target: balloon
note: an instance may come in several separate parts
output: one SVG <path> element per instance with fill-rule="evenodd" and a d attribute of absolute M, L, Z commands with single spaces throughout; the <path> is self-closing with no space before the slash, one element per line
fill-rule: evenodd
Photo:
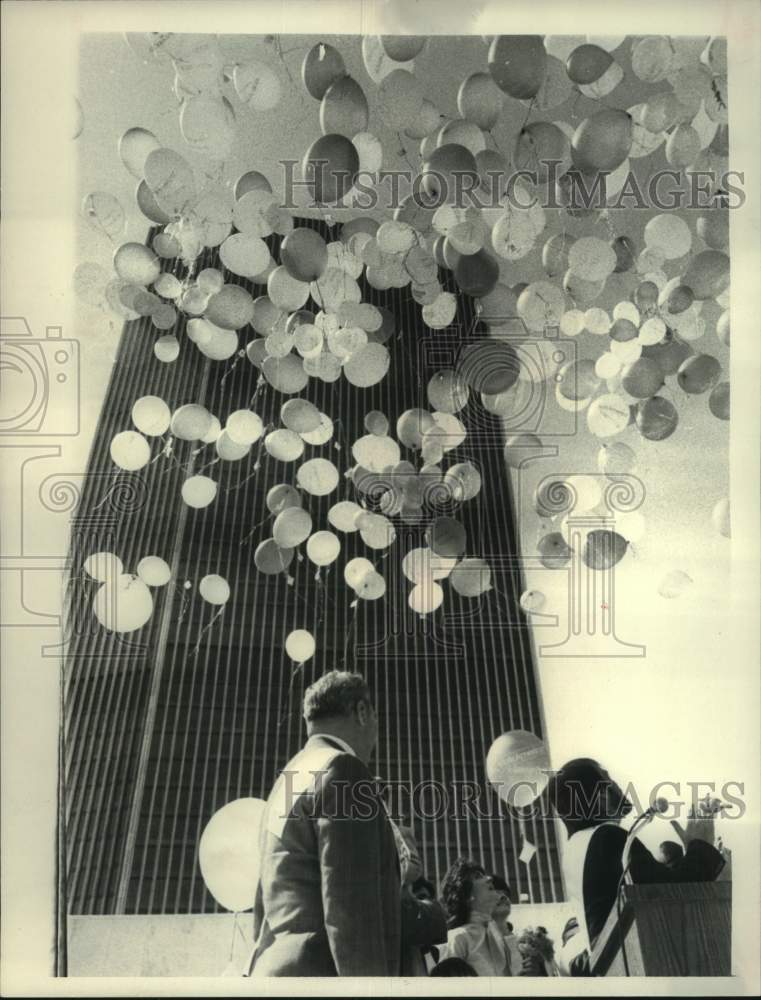
<path fill-rule="evenodd" d="M 326 443 L 332 438 L 334 429 L 332 421 L 324 414 L 320 414 L 320 425 L 315 430 L 308 432 L 301 432 L 300 436 L 305 443 L 315 446 L 322 445 Z"/>
<path fill-rule="evenodd" d="M 457 96 L 457 107 L 463 118 L 473 122 L 481 129 L 489 130 L 495 126 L 501 113 L 503 104 L 503 96 L 501 91 L 490 74 L 482 72 L 477 72 L 468 77 L 461 83 Z"/>
<path fill-rule="evenodd" d="M 538 542 L 538 549 L 542 565 L 549 569 L 560 568 L 566 564 L 569 560 L 571 555 L 571 551 L 567 543 L 563 537 L 559 532 L 555 531 L 547 534 Z"/>
<path fill-rule="evenodd" d="M 318 531 L 308 538 L 306 547 L 307 555 L 314 564 L 320 567 L 332 564 L 337 558 L 340 552 L 340 542 L 337 536 L 329 531 Z"/>
<path fill-rule="evenodd" d="M 535 97 L 539 91 L 544 80 L 547 57 L 541 36 L 525 35 L 505 35 L 495 37 L 489 49 L 488 60 L 489 72 L 500 90 L 517 99 L 529 99 Z"/>
<path fill-rule="evenodd" d="M 145 159 L 143 175 L 147 184 L 154 196 L 159 207 L 173 217 L 179 217 L 196 196 L 195 180 L 192 169 L 182 156 L 169 148 L 159 148 L 151 151 Z"/>
<path fill-rule="evenodd" d="M 285 394 L 291 395 L 301 392 L 307 385 L 309 376 L 305 368 L 305 362 L 293 355 L 289 354 L 283 357 L 266 357 L 262 363 L 262 371 L 268 382 L 273 388 Z"/>
<path fill-rule="evenodd" d="M 709 408 L 712 414 L 720 420 L 730 420 L 730 382 L 720 382 L 714 387 L 709 397 Z"/>
<path fill-rule="evenodd" d="M 395 529 L 389 519 L 383 515 L 363 511 L 355 517 L 362 541 L 371 549 L 382 549 L 387 548 L 394 542 L 396 535 Z"/>
<path fill-rule="evenodd" d="M 420 409 L 412 409 L 404 412 L 397 421 L 396 433 L 400 442 L 407 447 L 417 450 L 421 448 L 424 434 L 434 426 L 434 419 L 428 411 Z"/>
<path fill-rule="evenodd" d="M 678 216 L 664 213 L 655 216 L 649 220 L 645 227 L 644 236 L 646 247 L 659 250 L 666 260 L 678 259 L 689 252 L 692 242 L 692 237 L 690 229 L 686 222 Z"/>
<path fill-rule="evenodd" d="M 491 745 L 486 758 L 486 774 L 500 798 L 512 807 L 523 808 L 535 800 L 545 789 L 549 780 L 550 764 L 547 748 L 537 735 L 524 730 L 514 730 L 501 735 Z"/>
<path fill-rule="evenodd" d="M 303 166 L 303 173 L 314 200 L 321 203 L 334 204 L 342 199 L 354 185 L 359 169 L 359 157 L 356 149 L 350 140 L 344 136 L 333 133 L 321 137 L 312 144 L 304 157 Z"/>
<path fill-rule="evenodd" d="M 423 107 L 424 94 L 420 83 L 407 69 L 394 68 L 381 80 L 378 92 L 378 104 L 382 120 L 390 128 L 399 130 L 414 124 L 417 120 Z M 366 39 L 363 39 L 363 55 Z"/>
<path fill-rule="evenodd" d="M 123 244 L 115 250 L 113 261 L 115 270 L 118 276 L 127 283 L 143 286 L 151 285 L 158 277 L 160 273 L 160 262 L 152 250 L 142 244 L 128 242 Z"/>
<path fill-rule="evenodd" d="M 296 461 L 304 452 L 304 442 L 300 435 L 286 429 L 278 429 L 269 433 L 265 439 L 265 448 L 269 455 L 279 461 L 286 462 Z"/>
<path fill-rule="evenodd" d="M 728 498 L 723 498 L 718 501 L 714 507 L 711 515 L 713 524 L 717 531 L 724 537 L 731 537 L 730 510 L 730 503 Z"/>
<path fill-rule="evenodd" d="M 84 198 L 82 206 L 82 214 L 93 229 L 105 235 L 113 241 L 123 233 L 126 221 L 124 211 L 118 199 L 114 196 L 106 192 L 94 192 Z M 162 220 L 168 222 L 169 218 Z"/>
<path fill-rule="evenodd" d="M 134 424 L 138 431 L 147 436 L 161 436 L 168 430 L 171 419 L 171 413 L 166 403 L 160 398 L 156 396 L 143 396 L 133 404 L 131 416 Z"/>
<path fill-rule="evenodd" d="M 177 409 L 172 416 L 170 426 L 171 432 L 174 436 L 183 440 L 192 441 L 201 440 L 210 429 L 212 418 L 208 411 L 202 406 L 198 404 L 187 404 Z"/>
<path fill-rule="evenodd" d="M 662 579 L 658 587 L 658 593 L 663 597 L 669 599 L 679 597 L 693 582 L 689 575 L 677 569 L 666 574 Z"/>
<path fill-rule="evenodd" d="M 110 454 L 114 463 L 125 471 L 135 471 L 141 469 L 149 462 L 151 455 L 150 445 L 143 435 L 134 431 L 124 431 L 115 435 L 110 446 Z"/>
<path fill-rule="evenodd" d="M 637 405 L 635 422 L 642 436 L 649 440 L 658 441 L 668 437 L 675 431 L 678 421 L 678 414 L 675 407 L 666 398 L 655 396 L 641 402 Z"/>
<path fill-rule="evenodd" d="M 695 299 L 700 300 L 716 298 L 729 287 L 730 274 L 729 269 L 729 257 L 724 253 L 717 250 L 706 250 L 693 257 L 683 278 L 683 283 L 692 289 Z"/>
<path fill-rule="evenodd" d="M 666 142 L 665 152 L 668 163 L 675 167 L 686 167 L 694 163 L 700 153 L 702 146 L 700 137 L 695 129 L 689 124 L 681 123 L 670 133 Z"/>
<path fill-rule="evenodd" d="M 264 241 L 260 237 L 242 233 L 234 233 L 226 238 L 220 248 L 220 260 L 227 270 L 241 277 L 255 278 L 265 270 L 271 258 L 269 249 Z"/>
<path fill-rule="evenodd" d="M 635 257 L 635 247 L 633 242 L 628 236 L 619 236 L 613 242 L 612 247 L 616 256 L 616 265 L 614 269 L 614 273 L 622 273 L 630 270 L 633 265 Z"/>
<path fill-rule="evenodd" d="M 83 569 L 89 576 L 98 581 L 103 582 L 123 574 L 123 565 L 122 560 L 114 554 L 109 552 L 98 552 L 88 556 L 83 565 Z"/>
<path fill-rule="evenodd" d="M 572 155 L 574 165 L 583 172 L 593 173 L 600 170 L 612 171 L 622 164 L 627 157 L 631 148 L 633 131 L 631 115 L 619 109 L 607 108 L 593 114 L 582 122 L 574 133 L 572 140 Z"/>
<path fill-rule="evenodd" d="M 230 588 L 226 580 L 222 577 L 216 574 L 209 574 L 202 578 L 199 584 L 199 592 L 202 598 L 209 603 L 215 605 L 223 605 L 230 599 Z"/>
<path fill-rule="evenodd" d="M 301 629 L 292 631 L 286 638 L 285 643 L 286 654 L 296 663 L 300 664 L 311 658 L 314 654 L 316 647 L 315 639 L 309 631 Z"/>
<path fill-rule="evenodd" d="M 386 583 L 382 575 L 374 571 L 365 574 L 356 588 L 356 593 L 360 599 L 369 600 L 376 600 L 382 597 L 386 591 Z"/>
<path fill-rule="evenodd" d="M 639 399 L 646 399 L 655 395 L 664 383 L 662 371 L 656 361 L 645 357 L 641 357 L 622 370 L 622 387 L 629 395 Z"/>
<path fill-rule="evenodd" d="M 207 507 L 215 499 L 217 492 L 217 483 L 209 477 L 198 475 L 189 478 L 182 484 L 181 493 L 183 501 L 191 508 L 199 509 Z"/>
<path fill-rule="evenodd" d="M 453 588 L 460 595 L 466 597 L 477 597 L 491 589 L 491 569 L 484 559 L 476 558 L 465 558 L 458 563 L 452 571 L 449 578 Z"/>
<path fill-rule="evenodd" d="M 638 41 L 632 48 L 631 60 L 633 72 L 639 79 L 649 83 L 659 82 L 665 78 L 671 68 L 675 55 L 670 44 L 670 39 L 664 36 L 646 36 Z"/>
<path fill-rule="evenodd" d="M 568 253 L 568 268 L 577 276 L 589 281 L 602 281 L 612 274 L 616 265 L 616 254 L 611 245 L 596 237 L 582 237 L 574 242 Z"/>
<path fill-rule="evenodd" d="M 717 338 L 726 346 L 728 347 L 730 343 L 730 320 L 729 311 L 727 310 L 722 313 L 717 322 L 716 327 Z"/>
<path fill-rule="evenodd" d="M 299 434 L 315 430 L 320 424 L 320 412 L 312 403 L 304 399 L 292 399 L 284 403 L 280 411 L 280 418 L 286 428 Z"/>
<path fill-rule="evenodd" d="M 442 370 L 433 375 L 428 384 L 427 389 L 428 401 L 435 410 L 450 414 L 457 413 L 465 407 L 469 398 L 469 389 L 467 385 L 453 370 Z"/>
<path fill-rule="evenodd" d="M 290 564 L 294 556 L 294 550 L 290 548 L 280 548 L 274 540 L 270 538 L 260 543 L 255 551 L 254 560 L 256 566 L 259 571 L 267 575 L 273 575 L 285 571 Z"/>
<path fill-rule="evenodd" d="M 597 389 L 600 384 L 600 379 L 596 373 L 594 363 L 588 359 L 584 359 L 561 366 L 556 378 L 559 392 L 566 398 L 572 400 L 580 400 L 589 398 Z"/>
<path fill-rule="evenodd" d="M 365 131 L 369 120 L 369 110 L 367 100 L 361 87 L 351 76 L 342 76 L 334 81 L 329 87 L 322 98 L 320 110 L 320 125 L 323 135 L 339 134 L 350 138 Z"/>
<path fill-rule="evenodd" d="M 574 49 L 568 57 L 566 66 L 569 79 L 577 84 L 586 85 L 593 83 L 601 78 L 613 63 L 613 59 L 606 50 L 592 44 L 583 44 Z"/>
<path fill-rule="evenodd" d="M 476 297 L 486 296 L 495 288 L 499 275 L 499 266 L 496 260 L 483 249 L 475 253 L 461 256 L 454 269 L 454 276 L 460 289 L 464 294 Z"/>
<path fill-rule="evenodd" d="M 436 518 L 426 531 L 426 543 L 436 555 L 444 557 L 459 557 L 464 553 L 467 542 L 466 531 L 462 524 L 450 517 L 443 516 Z"/>
<path fill-rule="evenodd" d="M 369 343 L 350 355 L 346 360 L 343 366 L 343 370 L 347 379 L 352 385 L 363 388 L 378 384 L 386 374 L 390 365 L 390 354 L 384 345 L 377 343 Z"/>
<path fill-rule="evenodd" d="M 93 601 L 93 613 L 100 624 L 110 631 L 118 633 L 128 633 L 143 627 L 151 617 L 153 610 L 153 600 L 147 585 L 136 576 L 129 574 L 122 574 L 111 578 L 101 585 Z"/>
<path fill-rule="evenodd" d="M 380 41 L 387 56 L 395 62 L 406 62 L 413 59 L 422 52 L 425 47 L 427 40 L 427 36 L 399 35 L 392 35 L 388 36 L 380 36 Z"/>
<path fill-rule="evenodd" d="M 260 417 L 252 411 L 243 409 L 233 412 L 227 419 L 225 430 L 231 441 L 237 444 L 249 446 L 257 441 L 263 434 L 264 426 Z"/>
<path fill-rule="evenodd" d="M 710 249 L 726 250 L 729 244 L 729 223 L 728 210 L 714 207 L 709 210 L 707 215 L 698 218 L 696 226 L 698 234 Z"/>
<path fill-rule="evenodd" d="M 308 283 L 294 278 L 283 265 L 275 268 L 270 274 L 267 280 L 267 292 L 274 305 L 283 310 L 289 312 L 299 309 L 305 304 L 309 296 L 310 287 Z"/>
<path fill-rule="evenodd" d="M 297 480 L 300 487 L 312 496 L 326 496 L 337 488 L 339 481 L 339 472 L 331 461 L 321 458 L 314 458 L 301 465 L 297 472 Z"/>
<path fill-rule="evenodd" d="M 279 104 L 282 93 L 282 86 L 279 78 L 272 68 L 261 62 L 255 61 L 236 64 L 233 70 L 233 83 L 236 93 L 243 104 L 256 111 L 261 112 L 271 110 Z"/>
<path fill-rule="evenodd" d="M 520 292 L 517 302 L 517 308 L 518 314 L 525 323 L 529 330 L 542 333 L 549 327 L 557 326 L 565 310 L 565 297 L 563 293 L 558 287 L 547 281 L 537 281 L 530 284 Z"/>
<path fill-rule="evenodd" d="M 234 440 L 225 429 L 217 438 L 215 442 L 215 449 L 219 458 L 225 461 L 238 461 L 245 457 L 249 454 L 251 446 L 249 443 L 241 443 Z"/>
<path fill-rule="evenodd" d="M 254 309 L 252 296 L 247 290 L 239 286 L 227 283 L 220 291 L 210 297 L 205 315 L 208 320 L 220 328 L 231 330 L 237 330 L 248 324 L 253 316 Z"/>
<path fill-rule="evenodd" d="M 154 150 L 160 148 L 160 144 L 153 133 L 143 128 L 135 127 L 127 130 L 119 140 L 118 149 L 119 155 L 127 170 L 138 180 L 143 180 L 145 163 L 149 154 Z"/>
<path fill-rule="evenodd" d="M 267 193 L 272 193 L 272 188 L 270 183 L 264 175 L 257 170 L 244 172 L 235 184 L 234 193 L 235 200 L 237 201 L 250 191 L 263 191 Z"/>
<path fill-rule="evenodd" d="M 266 506 L 271 513 L 277 514 L 289 507 L 300 507 L 302 504 L 301 494 L 293 486 L 286 484 L 277 484 L 271 487 L 266 496 Z"/>
<path fill-rule="evenodd" d="M 196 95 L 183 100 L 180 112 L 180 125 L 182 136 L 191 148 L 218 162 L 226 160 L 230 154 L 235 138 L 235 114 L 228 99 L 202 95 Z M 234 75 L 240 68 L 236 67 Z"/>
<path fill-rule="evenodd" d="M 628 541 L 615 531 L 597 529 L 590 531 L 587 535 L 582 558 L 587 566 L 596 570 L 609 568 L 617 564 L 623 557 L 628 547 Z"/>
<path fill-rule="evenodd" d="M 461 207 L 464 203 L 463 193 L 473 189 L 478 183 L 478 168 L 473 153 L 464 146 L 453 142 L 449 142 L 433 150 L 421 167 L 423 189 L 430 196 L 436 198 L 438 204 L 455 204 Z"/>
<path fill-rule="evenodd" d="M 307 539 L 312 532 L 312 518 L 308 511 L 296 506 L 283 509 L 276 517 L 273 528 L 273 539 L 280 548 L 292 548 L 300 544 Z"/>
<path fill-rule="evenodd" d="M 352 446 L 352 454 L 356 462 L 371 471 L 380 473 L 388 466 L 394 465 L 400 461 L 401 456 L 399 445 L 392 438 L 369 434 L 358 439 Z"/>
<path fill-rule="evenodd" d="M 677 373 L 677 381 L 681 389 L 688 394 L 699 394 L 707 391 L 715 386 L 721 375 L 721 364 L 714 356 L 705 354 L 698 354 L 687 358 L 680 366 Z"/>
<path fill-rule="evenodd" d="M 521 608 L 528 614 L 540 612 L 546 603 L 546 597 L 541 591 L 529 590 L 521 594 L 520 603 Z"/>
<path fill-rule="evenodd" d="M 609 393 L 598 397 L 592 401 L 587 412 L 587 423 L 590 431 L 597 437 L 608 437 L 621 432 L 628 426 L 630 415 L 629 404 L 621 397 L 613 393 Z"/>
<path fill-rule="evenodd" d="M 147 556 L 140 560 L 137 567 L 137 575 L 147 586 L 163 586 L 171 579 L 171 570 L 168 564 L 162 558 L 155 556 Z"/>
<path fill-rule="evenodd" d="M 314 230 L 298 227 L 288 234 L 283 241 L 280 248 L 280 256 L 282 263 L 292 277 L 303 282 L 310 282 L 315 280 L 323 274 L 328 264 L 328 253 L 326 244 L 321 235 Z"/>
<path fill-rule="evenodd" d="M 205 826 L 198 847 L 199 866 L 207 889 L 218 903 L 231 912 L 241 912 L 251 909 L 255 902 L 260 871 L 259 832 L 265 817 L 266 802 L 255 798 L 240 798 L 229 803 L 217 811 Z"/>
<path fill-rule="evenodd" d="M 542 442 L 535 434 L 519 434 L 509 436 L 506 440 L 504 451 L 504 457 L 509 467 L 519 468 L 527 459 L 537 457 L 542 451 Z"/>
<path fill-rule="evenodd" d="M 659 366 L 664 376 L 675 374 L 686 360 L 692 355 L 692 349 L 685 343 L 667 331 L 664 340 L 654 345 L 647 345 L 643 347 L 642 356 L 654 360 Z M 642 329 L 646 328 L 644 323 Z"/>
<path fill-rule="evenodd" d="M 366 414 L 364 420 L 364 426 L 366 430 L 372 434 L 382 437 L 386 436 L 389 428 L 389 422 L 385 415 L 380 411 L 374 410 Z"/>
<path fill-rule="evenodd" d="M 340 53 L 333 46 L 322 43 L 314 45 L 307 53 L 302 64 L 302 78 L 305 86 L 310 95 L 317 100 L 321 100 L 330 86 L 338 79 L 344 76 L 346 72 L 344 61 Z"/>
<path fill-rule="evenodd" d="M 470 461 L 452 465 L 447 471 L 444 477 L 444 483 L 449 488 L 452 498 L 457 502 L 465 502 L 477 496 L 481 488 L 481 476 L 477 468 Z"/>
<path fill-rule="evenodd" d="M 411 550 L 404 557 L 402 563 L 402 570 L 407 579 L 416 584 L 430 580 L 442 579 L 448 576 L 458 564 L 457 558 L 449 558 L 436 555 L 430 548 L 420 547 Z"/>
<path fill-rule="evenodd" d="M 355 532 L 359 530 L 356 520 L 357 515 L 362 512 L 362 508 L 357 504 L 352 501 L 340 501 L 332 506 L 328 513 L 328 520 L 330 524 L 338 530 L 347 533 Z"/>
<path fill-rule="evenodd" d="M 570 166 L 570 142 L 568 136 L 555 124 L 547 122 L 535 122 L 526 125 L 522 128 L 516 141 L 515 154 L 515 164 L 518 169 L 531 171 L 539 184 L 546 184 L 550 178 L 555 178 Z"/>
<path fill-rule="evenodd" d="M 373 564 L 368 560 L 362 557 L 357 557 L 347 562 L 344 571 L 344 577 L 346 582 L 352 589 L 356 590 L 367 575 L 376 572 Z"/>
<path fill-rule="evenodd" d="M 408 602 L 411 609 L 421 615 L 429 614 L 436 610 L 443 603 L 444 592 L 440 585 L 431 580 L 427 579 L 415 585 L 409 595 Z"/>

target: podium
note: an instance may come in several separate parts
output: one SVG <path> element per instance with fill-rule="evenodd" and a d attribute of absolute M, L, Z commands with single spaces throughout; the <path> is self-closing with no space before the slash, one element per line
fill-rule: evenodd
<path fill-rule="evenodd" d="M 622 904 L 612 910 L 590 956 L 590 971 L 597 976 L 731 976 L 731 881 L 700 883 L 628 884 L 622 887 Z"/>

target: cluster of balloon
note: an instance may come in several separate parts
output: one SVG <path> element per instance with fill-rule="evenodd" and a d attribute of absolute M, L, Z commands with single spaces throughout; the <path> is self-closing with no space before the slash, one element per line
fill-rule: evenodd
<path fill-rule="evenodd" d="M 491 745 L 486 758 L 486 772 L 488 779 L 501 799 L 510 807 L 522 808 L 532 803 L 546 788 L 549 778 L 550 766 L 548 750 L 543 741 L 533 733 L 522 730 L 513 730 L 500 735 Z"/>
<path fill-rule="evenodd" d="M 199 844 L 199 866 L 206 887 L 213 897 L 224 909 L 235 913 L 250 910 L 254 906 L 260 874 L 259 838 L 266 810 L 266 802 L 255 798 L 241 798 L 228 803 L 215 812 L 204 828 Z"/>
<path fill-rule="evenodd" d="M 150 588 L 165 586 L 171 579 L 171 569 L 163 559 L 157 556 L 145 556 L 138 564 L 136 574 L 126 573 L 121 559 L 113 553 L 103 551 L 91 554 L 84 562 L 83 569 L 88 576 L 100 584 L 94 596 L 92 607 L 95 617 L 102 626 L 112 632 L 127 633 L 141 629 L 152 616 L 154 605 Z"/>

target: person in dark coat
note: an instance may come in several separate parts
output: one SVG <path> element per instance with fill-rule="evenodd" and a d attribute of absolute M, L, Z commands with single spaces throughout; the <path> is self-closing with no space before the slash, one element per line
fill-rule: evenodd
<path fill-rule="evenodd" d="M 305 747 L 286 766 L 270 795 L 263 824 L 261 878 L 254 911 L 255 947 L 249 967 L 250 976 L 399 976 L 402 950 L 399 858 L 393 830 L 374 777 L 368 767 L 376 744 L 378 724 L 367 685 L 359 674 L 333 671 L 323 676 L 306 691 L 304 709 L 308 738 Z"/>
<path fill-rule="evenodd" d="M 621 826 L 622 819 L 632 811 L 632 803 L 599 762 L 584 757 L 568 762 L 549 780 L 549 799 L 556 813 L 562 819 L 569 836 L 564 855 L 567 895 L 578 900 L 582 911 L 578 915 L 580 940 L 586 944 L 587 967 L 581 954 L 573 971 L 581 974 L 588 967 L 588 952 L 593 948 L 616 901 L 619 886 L 623 875 L 622 855 L 627 841 L 627 831 Z M 684 856 L 669 867 L 660 863 L 637 838 L 632 843 L 628 868 L 634 883 L 694 882 L 715 880 L 724 864 L 720 852 L 705 840 L 699 839 L 700 828 L 690 820 L 684 831 L 674 823 L 676 829 L 685 843 Z"/>

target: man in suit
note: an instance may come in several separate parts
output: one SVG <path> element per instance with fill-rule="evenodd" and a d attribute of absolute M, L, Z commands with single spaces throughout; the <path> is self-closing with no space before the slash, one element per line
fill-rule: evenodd
<path fill-rule="evenodd" d="M 255 946 L 249 972 L 253 976 L 399 976 L 402 948 L 401 877 L 394 831 L 368 765 L 376 746 L 378 726 L 368 687 L 361 675 L 333 670 L 319 679 L 305 692 L 304 711 L 308 739 L 303 749 L 286 766 L 271 793 L 263 825 L 261 880 L 254 911 Z"/>

